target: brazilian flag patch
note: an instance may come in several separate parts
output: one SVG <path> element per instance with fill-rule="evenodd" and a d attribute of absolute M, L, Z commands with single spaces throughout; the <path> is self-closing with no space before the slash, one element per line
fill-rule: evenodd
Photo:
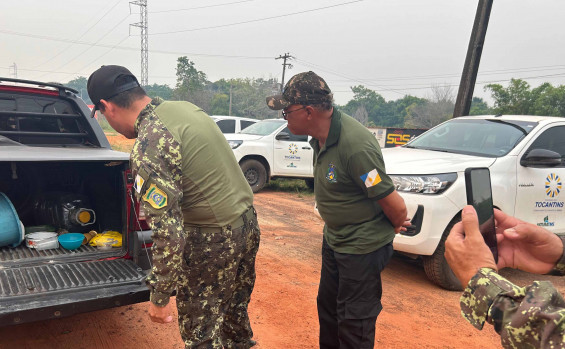
<path fill-rule="evenodd" d="M 167 202 L 168 198 L 166 193 L 158 188 L 155 184 L 151 184 L 147 190 L 143 195 L 143 200 L 149 203 L 152 207 L 156 209 L 160 209 L 167 206 Z"/>

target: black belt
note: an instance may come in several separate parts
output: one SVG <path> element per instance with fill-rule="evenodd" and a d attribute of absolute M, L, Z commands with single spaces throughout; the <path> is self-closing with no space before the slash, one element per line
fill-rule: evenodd
<path fill-rule="evenodd" d="M 239 216 L 236 220 L 229 224 L 232 230 L 237 229 L 243 227 L 246 222 L 254 218 L 255 214 L 255 211 L 253 207 L 249 207 L 241 216 Z M 200 232 L 205 233 L 215 233 L 223 231 L 223 228 L 227 226 L 217 227 L 219 226 L 213 227 L 205 227 L 199 226 L 185 225 L 185 227 L 195 228 L 199 230 Z"/>

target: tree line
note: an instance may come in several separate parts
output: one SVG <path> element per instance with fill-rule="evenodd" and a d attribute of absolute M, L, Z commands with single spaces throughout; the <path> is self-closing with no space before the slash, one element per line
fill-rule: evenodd
<path fill-rule="evenodd" d="M 276 78 L 266 79 L 243 78 L 233 79 L 223 79 L 213 82 L 209 81 L 205 73 L 197 69 L 193 61 L 189 60 L 185 55 L 177 59 L 176 76 L 177 80 L 174 87 L 162 84 L 155 84 L 143 87 L 151 98 L 158 96 L 166 100 L 182 100 L 194 103 L 211 115 L 233 115 L 258 119 L 277 118 L 279 112 L 271 110 L 266 106 L 265 97 L 280 92 L 280 84 Z M 387 100 L 376 92 L 362 85 L 351 86 L 353 98 L 344 105 L 336 105 L 340 110 L 354 117 L 367 127 L 389 127 L 430 128 L 453 117 L 456 90 L 449 86 L 435 85 L 431 87 L 429 96 L 423 98 L 407 95 L 396 100 Z M 469 115 L 498 114 L 541 115 L 550 116 L 565 116 L 565 85 L 553 86 L 547 82 L 533 89 L 526 81 L 519 79 L 512 79 L 507 87 L 497 84 L 485 85 L 485 91 L 490 91 L 495 104 L 491 107 L 481 98 L 473 97 Z M 83 77 L 78 77 L 64 84 L 79 91 L 86 91 L 87 79 Z M 81 94 L 87 104 L 92 103 L 86 94 Z"/>

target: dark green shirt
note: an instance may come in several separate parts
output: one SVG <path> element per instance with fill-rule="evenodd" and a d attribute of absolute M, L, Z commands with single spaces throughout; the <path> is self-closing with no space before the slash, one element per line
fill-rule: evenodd
<path fill-rule="evenodd" d="M 324 237 L 331 248 L 338 253 L 359 254 L 370 253 L 391 242 L 395 237 L 394 228 L 376 201 L 385 197 L 395 190 L 390 178 L 386 173 L 383 159 L 377 140 L 366 128 L 353 118 L 334 109 L 330 129 L 324 146 L 321 150 L 317 139 L 309 141 L 314 149 L 314 189 L 319 212 L 325 222 Z"/>

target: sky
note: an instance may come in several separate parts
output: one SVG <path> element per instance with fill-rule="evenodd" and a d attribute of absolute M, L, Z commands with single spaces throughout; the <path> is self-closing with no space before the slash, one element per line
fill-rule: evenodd
<path fill-rule="evenodd" d="M 212 81 L 234 78 L 282 78 L 282 60 L 276 58 L 287 53 L 291 55 L 292 68 L 286 71 L 285 82 L 296 73 L 312 70 L 324 78 L 334 93 L 335 103 L 343 105 L 353 97 L 351 86 L 362 85 L 379 93 L 387 100 L 395 100 L 407 95 L 430 98 L 433 86 L 450 86 L 456 96 L 479 0 L 284 0 L 147 0 L 148 18 L 148 84 L 166 84 L 174 88 L 177 57 L 186 56 Z M 139 7 L 130 4 L 130 0 L 20 0 L 3 3 L 0 13 L 0 76 L 33 80 L 65 83 L 79 76 L 87 77 L 101 65 L 114 64 L 126 66 L 139 78 L 141 74 L 141 45 L 140 28 L 131 25 L 140 22 Z M 506 86 L 511 78 L 524 78 L 533 88 L 547 81 L 555 86 L 565 84 L 565 0 L 494 0 L 474 95 L 483 98 L 492 105 L 491 93 L 483 89 L 487 83 L 496 83 Z"/>

